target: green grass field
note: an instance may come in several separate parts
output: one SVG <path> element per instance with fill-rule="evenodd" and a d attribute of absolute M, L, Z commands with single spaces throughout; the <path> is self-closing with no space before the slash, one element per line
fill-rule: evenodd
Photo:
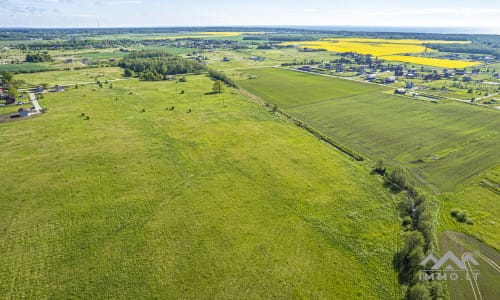
<path fill-rule="evenodd" d="M 73 85 L 77 83 L 82 83 L 95 82 L 96 79 L 102 82 L 108 80 L 112 80 L 123 77 L 122 76 L 123 71 L 119 68 L 86 68 L 78 70 L 69 70 L 45 72 L 30 74 L 20 74 L 16 76 L 16 79 L 22 80 L 26 82 L 27 86 L 34 86 L 46 83 L 51 86 L 58 85 Z"/>
<path fill-rule="evenodd" d="M 500 249 L 500 226 L 498 218 L 500 214 L 499 200 L 500 198 L 500 190 L 499 186 L 500 180 L 500 166 L 489 172 L 475 177 L 458 188 L 456 193 L 446 193 L 441 195 L 443 202 L 440 218 L 439 217 L 441 230 L 451 230 L 458 231 L 469 234 L 485 242 L 498 250 Z M 467 212 L 468 218 L 474 224 L 468 224 L 465 222 L 459 222 L 455 219 L 451 217 L 451 212 L 456 209 Z"/>
<path fill-rule="evenodd" d="M 46 114 L 26 120 L 1 124 L 0 137 L 3 174 L 0 208 L 0 297 L 5 298 L 97 299 L 110 298 L 128 299 L 147 298 L 190 299 L 194 298 L 245 299 L 387 299 L 398 297 L 398 283 L 391 262 L 398 245 L 399 221 L 393 207 L 397 199 L 383 189 L 379 177 L 368 175 L 369 171 L 300 129 L 273 115 L 237 94 L 210 95 L 212 82 L 204 76 L 187 76 L 188 83 L 123 81 L 113 82 L 113 89 L 87 86 L 47 95 L 39 102 L 49 110 Z M 27 82 L 61 83 L 67 77 L 62 73 L 22 75 Z M 87 80 L 89 70 L 70 71 L 71 81 Z M 115 77 L 117 69 L 108 69 Z"/>
<path fill-rule="evenodd" d="M 0 64 L 0 72 L 24 73 L 37 72 L 47 71 L 54 70 L 55 68 L 46 63 L 20 63 L 18 64 Z"/>
<path fill-rule="evenodd" d="M 447 280 L 449 290 L 450 298 L 454 300 L 483 299 L 498 299 L 500 296 L 500 291 L 498 288 L 498 265 L 494 265 L 500 261 L 500 253 L 477 240 L 466 235 L 451 231 L 446 231 L 439 237 L 442 254 L 450 250 L 456 255 L 460 257 L 463 253 L 471 253 L 478 263 L 478 266 L 471 266 L 478 273 L 476 282 L 465 280 L 463 276 L 457 280 Z"/>
<path fill-rule="evenodd" d="M 247 77 L 235 77 L 242 87 L 259 96 L 269 103 L 275 103 L 285 111 L 306 122 L 336 140 L 373 160 L 383 159 L 390 165 L 398 164 L 402 165 L 411 171 L 418 184 L 434 186 L 438 191 L 452 191 L 465 180 L 500 163 L 498 155 L 500 146 L 496 141 L 499 135 L 498 129 L 500 125 L 499 112 L 491 109 L 481 108 L 453 102 L 442 102 L 438 104 L 390 95 L 391 89 L 368 84 L 277 69 L 248 69 L 241 72 L 257 75 L 257 79 L 241 79 Z"/>

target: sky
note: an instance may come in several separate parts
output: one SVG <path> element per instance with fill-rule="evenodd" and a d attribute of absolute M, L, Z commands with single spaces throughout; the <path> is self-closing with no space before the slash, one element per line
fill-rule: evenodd
<path fill-rule="evenodd" d="M 363 1 L 315 0 L 300 1 L 288 0 L 254 0 L 250 1 L 226 0 L 185 0 L 171 1 L 147 0 L 0 0 L 0 27 L 92 27 L 136 27 L 173 26 L 256 26 L 290 25 L 295 26 L 305 25 L 338 26 L 421 27 L 442 27 L 481 28 L 483 32 L 500 34 L 500 0 L 420 0 L 416 1 L 406 0 Z"/>

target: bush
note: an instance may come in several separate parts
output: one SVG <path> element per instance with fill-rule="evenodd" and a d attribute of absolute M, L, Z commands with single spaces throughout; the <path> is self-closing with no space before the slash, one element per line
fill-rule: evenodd
<path fill-rule="evenodd" d="M 383 175 L 386 173 L 386 167 L 384 165 L 384 161 L 381 159 L 377 161 L 374 171 L 378 173 L 378 174 Z"/>
<path fill-rule="evenodd" d="M 472 223 L 468 218 L 468 213 L 465 211 L 459 209 L 455 209 L 451 211 L 451 216 L 457 220 L 459 222 L 463 223 L 467 223 L 471 222 Z"/>
<path fill-rule="evenodd" d="M 429 291 L 425 285 L 421 283 L 417 283 L 410 288 L 408 292 L 408 299 L 411 300 L 430 300 L 432 299 L 430 295 Z"/>

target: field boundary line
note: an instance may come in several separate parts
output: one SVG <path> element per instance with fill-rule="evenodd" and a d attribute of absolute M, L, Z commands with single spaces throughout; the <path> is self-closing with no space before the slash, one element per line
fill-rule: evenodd
<path fill-rule="evenodd" d="M 364 157 L 353 150 L 333 140 L 328 136 L 322 133 L 318 130 L 312 127 L 306 123 L 287 113 L 276 108 L 275 112 L 287 120 L 291 122 L 295 125 L 302 128 L 306 131 L 340 152 L 350 158 L 356 161 L 363 161 L 366 159 Z M 270 108 L 273 106 L 261 98 L 242 88 L 237 88 L 241 93 L 246 96 L 252 101 L 264 107 Z"/>

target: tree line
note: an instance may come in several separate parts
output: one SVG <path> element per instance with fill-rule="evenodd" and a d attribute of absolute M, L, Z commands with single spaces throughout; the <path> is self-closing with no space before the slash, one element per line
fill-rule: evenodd
<path fill-rule="evenodd" d="M 427 47 L 443 52 L 463 53 L 472 54 L 479 54 L 490 55 L 496 58 L 496 59 L 500 59 L 500 45 L 491 46 L 483 44 L 472 43 L 470 44 L 426 44 Z"/>
<path fill-rule="evenodd" d="M 426 268 L 420 265 L 427 255 L 436 250 L 434 231 L 434 226 L 429 201 L 423 193 L 419 191 L 409 182 L 408 177 L 404 169 L 400 167 L 395 167 L 389 173 L 382 160 L 377 162 L 374 171 L 384 177 L 384 186 L 388 187 L 394 192 L 405 192 L 405 201 L 401 203 L 399 208 L 402 219 L 402 226 L 404 231 L 402 237 L 402 246 L 394 258 L 394 266 L 398 272 L 400 283 L 407 285 L 407 299 L 412 300 L 420 299 L 421 300 L 439 299 L 444 296 L 442 284 L 436 281 L 424 282 L 419 280 L 418 273 Z"/>

